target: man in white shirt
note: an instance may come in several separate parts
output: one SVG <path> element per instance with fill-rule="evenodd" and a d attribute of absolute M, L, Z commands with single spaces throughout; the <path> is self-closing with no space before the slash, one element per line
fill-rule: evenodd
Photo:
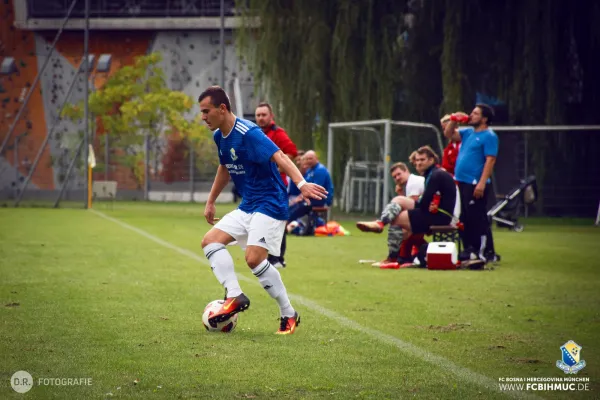
<path fill-rule="evenodd" d="M 392 165 L 390 169 L 390 173 L 396 184 L 396 192 L 398 196 L 394 197 L 391 202 L 385 206 L 380 218 L 376 221 L 358 222 L 357 227 L 364 231 L 366 226 L 369 231 L 383 231 L 384 226 L 394 220 L 401 210 L 411 210 L 415 208 L 415 203 L 424 192 L 425 184 L 425 178 L 411 173 L 406 164 L 401 161 Z M 407 232 L 403 232 L 402 228 L 396 225 L 390 225 L 388 232 L 388 257 L 383 261 L 373 265 L 378 266 L 386 265 L 390 263 L 397 263 L 399 256 L 401 245 L 404 238 L 408 239 Z"/>

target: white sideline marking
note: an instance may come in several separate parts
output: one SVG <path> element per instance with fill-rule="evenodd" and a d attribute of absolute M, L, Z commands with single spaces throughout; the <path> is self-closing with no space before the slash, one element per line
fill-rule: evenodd
<path fill-rule="evenodd" d="M 420 359 L 442 369 L 452 373 L 462 380 L 479 385 L 491 391 L 501 393 L 513 398 L 541 399 L 540 397 L 524 392 L 500 391 L 498 383 L 492 379 L 464 367 L 458 365 L 447 359 L 424 350 L 412 344 L 390 335 L 377 330 L 360 325 L 360 324 L 299 295 L 288 293 L 290 298 L 308 308 L 335 321 L 341 325 L 365 334 L 397 348 L 401 351 L 415 358 Z M 209 266 L 208 260 L 189 250 L 184 249 L 163 240 L 147 232 L 93 209 L 88 210 L 101 217 L 117 224 L 163 246 Z M 239 279 L 246 282 L 257 283 L 257 279 L 251 279 L 237 273 Z"/>

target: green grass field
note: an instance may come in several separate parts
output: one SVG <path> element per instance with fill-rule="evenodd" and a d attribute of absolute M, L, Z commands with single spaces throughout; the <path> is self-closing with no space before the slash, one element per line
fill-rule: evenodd
<path fill-rule="evenodd" d="M 351 221 L 341 221 L 353 236 L 330 238 L 288 238 L 288 267 L 281 272 L 292 302 L 303 318 L 295 335 L 276 336 L 278 308 L 243 263 L 243 254 L 238 247 L 230 247 L 243 290 L 253 300 L 250 309 L 240 315 L 238 327 L 232 334 L 207 333 L 200 319 L 205 304 L 222 296 L 223 290 L 214 277 L 199 245 L 209 227 L 202 217 L 203 205 L 117 203 L 112 210 L 101 204 L 93 211 L 66 209 L 0 209 L 0 399 L 137 399 L 422 398 L 427 399 L 600 398 L 600 263 L 596 255 L 600 242 L 600 228 L 592 227 L 592 222 L 531 220 L 523 233 L 496 231 L 495 238 L 503 262 L 493 271 L 430 271 L 418 269 L 381 270 L 356 262 L 366 258 L 383 258 L 386 254 L 385 236 L 357 232 Z M 499 377 L 567 377 L 555 364 L 561 357 L 560 346 L 571 339 L 583 346 L 581 357 L 588 365 L 575 376 L 589 378 L 588 391 L 500 391 Z M 23 395 L 12 390 L 9 378 L 20 369 L 32 374 L 35 386 Z M 91 386 L 38 385 L 40 378 L 92 378 Z M 220 216 L 233 206 L 218 206 Z"/>

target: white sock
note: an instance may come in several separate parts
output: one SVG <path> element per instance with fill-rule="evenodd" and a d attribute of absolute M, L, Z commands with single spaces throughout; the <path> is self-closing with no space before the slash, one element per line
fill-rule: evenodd
<path fill-rule="evenodd" d="M 295 315 L 295 311 L 289 300 L 286 289 L 282 281 L 279 271 L 269 263 L 267 259 L 266 259 L 251 271 L 258 278 L 260 283 L 270 296 L 276 300 L 280 308 L 281 317 L 292 317 Z"/>
<path fill-rule="evenodd" d="M 485 250 L 487 245 L 487 236 L 485 235 L 481 235 L 481 240 L 479 252 L 479 258 L 483 260 L 483 261 L 487 261 L 486 260 L 484 253 Z"/>
<path fill-rule="evenodd" d="M 238 297 L 242 292 L 234 268 L 234 263 L 230 253 L 226 250 L 225 245 L 218 243 L 211 243 L 204 247 L 203 250 L 207 258 L 210 262 L 211 268 L 217 279 L 225 288 L 227 291 L 227 297 Z"/>

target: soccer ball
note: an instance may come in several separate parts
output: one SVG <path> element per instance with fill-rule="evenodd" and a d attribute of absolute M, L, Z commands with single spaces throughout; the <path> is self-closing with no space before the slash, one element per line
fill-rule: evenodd
<path fill-rule="evenodd" d="M 207 304 L 204 310 L 202 318 L 203 324 L 207 331 L 214 332 L 222 332 L 227 333 L 232 332 L 235 328 L 237 324 L 238 318 L 238 314 L 235 314 L 227 320 L 216 324 L 216 327 L 211 326 L 208 321 L 209 318 L 221 308 L 225 301 L 223 300 L 214 300 Z"/>

